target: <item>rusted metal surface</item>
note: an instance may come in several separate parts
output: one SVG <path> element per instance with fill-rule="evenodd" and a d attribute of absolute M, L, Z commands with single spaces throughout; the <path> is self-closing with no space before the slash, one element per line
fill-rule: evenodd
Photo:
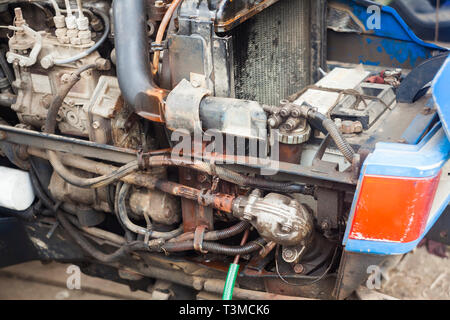
<path fill-rule="evenodd" d="M 199 205 L 197 199 L 181 199 L 182 207 L 183 223 L 184 231 L 187 232 L 195 231 L 197 227 L 203 225 L 207 226 L 209 230 L 213 230 L 213 213 L 211 209 L 203 206 Z M 201 188 L 205 187 L 209 189 L 211 185 L 206 181 L 197 173 L 189 169 L 179 168 L 179 179 L 181 184 L 191 186 L 195 186 Z"/>
<path fill-rule="evenodd" d="M 104 145 L 78 139 L 42 133 L 35 131 L 0 125 L 0 135 L 3 132 L 7 134 L 3 141 L 11 142 L 17 144 L 65 152 L 76 155 L 119 163 L 128 163 L 135 160 L 137 156 L 137 151 L 129 149 L 120 148 L 108 145 Z M 219 155 L 215 154 L 214 158 L 224 163 L 229 167 L 241 172 L 250 173 L 257 169 L 261 170 L 269 167 L 274 168 L 278 168 L 277 178 L 289 181 L 316 184 L 320 186 L 331 187 L 348 190 L 352 190 L 356 185 L 358 180 L 350 172 L 332 172 L 312 167 L 308 167 L 272 160 L 265 160 L 261 161 L 255 158 L 231 155 Z M 211 162 L 213 157 L 207 153 L 201 157 L 206 162 Z M 156 155 L 165 153 L 169 150 L 159 150 L 149 154 Z"/>
<path fill-rule="evenodd" d="M 220 2 L 216 18 L 215 25 L 216 32 L 224 32 L 229 30 L 247 20 L 271 5 L 279 1 L 280 0 L 265 0 L 257 2 L 241 1 L 235 1 L 225 0 Z M 241 7 L 240 11 L 236 13 L 235 10 L 235 7 Z M 233 2 L 237 2 L 237 6 L 235 3 Z"/>
<path fill-rule="evenodd" d="M 148 90 L 143 94 L 137 97 L 135 105 L 136 113 L 142 117 L 148 120 L 156 122 L 165 122 L 164 117 L 164 108 L 165 104 L 164 102 L 166 98 L 169 93 L 167 90 L 159 88 L 153 88 L 155 89 Z"/>
<path fill-rule="evenodd" d="M 292 145 L 280 143 L 279 152 L 279 160 L 282 162 L 290 163 L 295 164 L 299 164 L 300 162 L 303 149 L 303 145 L 302 144 Z"/>
<path fill-rule="evenodd" d="M 222 194 L 213 194 L 177 183 L 159 179 L 152 175 L 147 173 L 131 173 L 131 174 L 122 178 L 121 180 L 126 183 L 150 189 L 158 189 L 169 194 L 196 201 L 205 206 L 211 206 L 219 210 L 227 212 L 231 212 L 232 208 L 233 196 Z M 78 157 L 72 156 L 62 155 L 61 160 L 65 165 L 89 172 L 101 175 L 109 174 L 117 169 L 117 167 L 94 161 Z M 40 158 L 47 159 L 46 152 L 35 148 L 29 148 L 28 150 L 29 154 Z"/>

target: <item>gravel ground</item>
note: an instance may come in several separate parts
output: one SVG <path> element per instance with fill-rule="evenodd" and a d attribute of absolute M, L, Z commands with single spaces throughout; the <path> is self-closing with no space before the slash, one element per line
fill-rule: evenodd
<path fill-rule="evenodd" d="M 428 300 L 450 300 L 450 259 L 445 259 L 429 254 L 425 248 L 418 248 L 413 252 L 405 256 L 396 267 L 388 273 L 388 278 L 381 291 L 383 293 L 399 299 Z M 447 248 L 448 255 L 450 256 L 450 250 Z"/>

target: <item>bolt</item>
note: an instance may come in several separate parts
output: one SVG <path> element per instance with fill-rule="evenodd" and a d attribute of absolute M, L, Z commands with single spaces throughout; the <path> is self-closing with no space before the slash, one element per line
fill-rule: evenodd
<path fill-rule="evenodd" d="M 163 7 L 165 5 L 164 1 L 160 0 L 156 0 L 158 1 L 155 1 L 155 7 L 160 8 L 158 7 Z"/>
<path fill-rule="evenodd" d="M 294 272 L 298 274 L 300 274 L 304 272 L 304 266 L 301 264 L 295 264 L 293 270 L 294 268 Z"/>
<path fill-rule="evenodd" d="M 100 128 L 100 124 L 99 121 L 95 121 L 92 123 L 92 127 L 95 129 L 99 129 Z"/>
<path fill-rule="evenodd" d="M 290 259 L 294 258 L 295 254 L 293 250 L 289 249 L 283 249 L 282 256 L 284 260 L 292 260 Z"/>
<path fill-rule="evenodd" d="M 297 128 L 300 123 L 300 120 L 301 119 L 292 117 L 288 119 L 283 126 L 283 128 L 287 131 L 292 131 Z"/>
<path fill-rule="evenodd" d="M 281 227 L 281 231 L 285 233 L 290 233 L 292 230 L 291 226 L 287 225 L 285 225 Z"/>
<path fill-rule="evenodd" d="M 328 222 L 327 221 L 323 221 L 321 224 L 321 229 L 324 230 L 328 230 L 330 227 Z"/>

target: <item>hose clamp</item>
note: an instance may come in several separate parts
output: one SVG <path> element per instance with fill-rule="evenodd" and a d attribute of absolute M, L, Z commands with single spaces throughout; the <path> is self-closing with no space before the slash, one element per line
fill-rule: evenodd
<path fill-rule="evenodd" d="M 196 227 L 196 229 L 194 235 L 194 250 L 204 254 L 208 253 L 208 251 L 203 250 L 203 245 L 204 235 L 207 229 L 207 226 L 203 225 Z"/>

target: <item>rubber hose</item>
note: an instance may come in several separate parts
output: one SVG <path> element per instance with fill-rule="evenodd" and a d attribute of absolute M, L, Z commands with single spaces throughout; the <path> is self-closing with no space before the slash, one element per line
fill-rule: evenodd
<path fill-rule="evenodd" d="M 71 224 L 66 218 L 62 212 L 58 210 L 56 217 L 63 227 L 70 235 L 80 247 L 84 250 L 91 256 L 97 260 L 102 262 L 107 263 L 115 262 L 124 257 L 125 257 L 129 251 L 143 250 L 146 248 L 145 244 L 139 243 L 132 243 L 125 245 L 121 247 L 116 251 L 110 254 L 106 254 L 100 251 L 96 248 L 79 232 Z"/>
<path fill-rule="evenodd" d="M 240 186 L 257 188 L 266 190 L 275 191 L 286 193 L 301 193 L 307 195 L 313 195 L 313 189 L 306 186 L 307 185 L 296 184 L 289 182 L 278 182 L 256 177 L 250 177 L 228 169 L 218 166 L 213 169 L 209 163 L 203 162 L 196 162 L 194 163 L 179 159 L 157 156 L 149 159 L 149 166 L 153 167 L 160 166 L 180 166 L 206 173 L 210 175 L 216 175 L 221 179 Z"/>
<path fill-rule="evenodd" d="M 330 135 L 333 140 L 338 148 L 347 160 L 351 163 L 353 162 L 353 157 L 355 153 L 353 149 L 343 136 L 341 134 L 334 121 L 328 118 L 324 115 L 318 112 L 314 111 L 307 114 L 314 119 L 319 120 Z"/>
<path fill-rule="evenodd" d="M 228 246 L 213 242 L 203 242 L 202 249 L 209 252 L 223 255 L 232 256 L 249 254 L 254 252 L 263 248 L 266 243 L 264 239 L 260 238 L 243 246 Z M 162 246 L 162 250 L 169 252 L 177 252 L 190 251 L 194 250 L 194 241 L 188 241 L 187 242 L 171 243 L 167 243 Z"/>
<path fill-rule="evenodd" d="M 251 226 L 251 224 L 245 221 L 243 221 L 226 229 L 207 232 L 204 235 L 204 241 L 216 241 L 230 238 L 241 233 Z M 182 234 L 179 238 L 172 239 L 171 243 L 172 242 L 182 242 L 194 239 L 194 232 Z"/>

